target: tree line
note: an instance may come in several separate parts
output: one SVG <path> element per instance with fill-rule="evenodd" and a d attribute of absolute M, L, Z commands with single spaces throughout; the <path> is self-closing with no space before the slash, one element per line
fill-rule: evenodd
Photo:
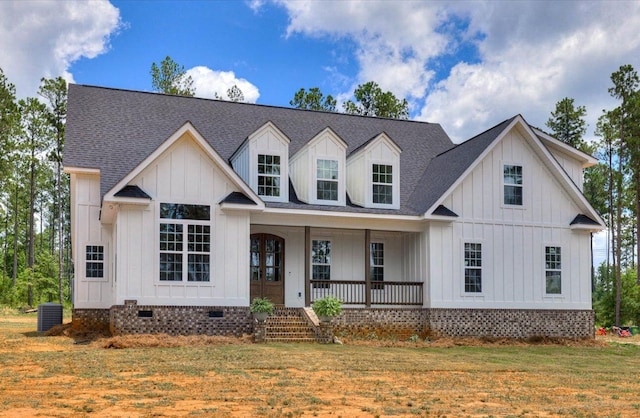
<path fill-rule="evenodd" d="M 61 77 L 49 79 L 43 78 L 37 96 L 17 100 L 15 87 L 0 70 L 0 304 L 31 307 L 43 302 L 69 300 L 72 269 L 70 249 L 69 180 L 62 170 L 62 157 L 66 116 L 67 84 Z"/>
<path fill-rule="evenodd" d="M 17 100 L 15 88 L 0 69 L 0 223 L 0 304 L 16 306 L 32 306 L 49 301 L 70 302 L 71 279 L 73 274 L 70 247 L 69 177 L 61 170 L 66 116 L 67 84 L 61 77 L 50 79 L 42 78 L 38 96 Z M 598 158 L 599 163 L 585 171 L 584 194 L 607 223 L 609 237 L 606 261 L 595 269 L 593 298 L 598 323 L 604 325 L 620 325 L 628 323 L 640 323 L 640 256 L 638 223 L 640 211 L 640 78 L 632 66 L 624 65 L 611 75 L 609 94 L 618 101 L 618 107 L 602 112 L 595 130 L 597 141 L 587 142 L 584 137 L 587 129 L 585 107 L 576 105 L 574 99 L 566 97 L 557 102 L 546 123 L 551 135 L 573 147 Z M 408 101 L 382 90 L 376 82 L 371 81 L 358 86 L 353 93 L 353 99 L 342 104 L 342 112 L 357 115 L 409 119 Z M 158 64 L 153 63 L 150 72 L 152 89 L 157 92 L 188 96 L 196 94 L 193 82 L 183 67 L 167 57 Z M 317 87 L 299 89 L 290 101 L 291 107 L 309 110 L 337 112 L 337 101 L 330 95 L 326 95 Z M 236 85 L 227 90 L 227 100 L 244 101 L 243 93 Z"/>

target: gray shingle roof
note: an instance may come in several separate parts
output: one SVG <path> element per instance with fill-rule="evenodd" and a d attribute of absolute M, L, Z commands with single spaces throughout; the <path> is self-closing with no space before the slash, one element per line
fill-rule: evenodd
<path fill-rule="evenodd" d="M 320 131 L 329 127 L 346 142 L 348 154 L 384 131 L 402 149 L 401 158 L 400 210 L 367 209 L 355 206 L 331 207 L 294 202 L 284 203 L 267 203 L 269 207 L 299 208 L 356 212 L 421 215 L 434 203 L 506 126 L 507 121 L 465 143 L 454 146 L 439 124 L 401 120 L 377 118 L 249 104 L 77 85 L 71 84 L 69 90 L 64 166 L 100 169 L 102 196 L 112 188 L 185 123 L 190 122 L 221 156 L 227 161 L 248 136 L 270 120 L 290 139 L 289 156 L 293 155 Z"/>
<path fill-rule="evenodd" d="M 406 204 L 415 210 L 424 212 L 433 206 L 436 202 L 480 155 L 486 148 L 490 146 L 515 118 L 515 117 L 501 123 L 490 129 L 434 157 L 423 172 L 416 188 Z"/>

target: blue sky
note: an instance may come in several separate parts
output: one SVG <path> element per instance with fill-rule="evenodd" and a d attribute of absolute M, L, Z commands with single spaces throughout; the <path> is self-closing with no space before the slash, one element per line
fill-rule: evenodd
<path fill-rule="evenodd" d="M 339 105 L 350 98 L 356 85 L 373 80 L 384 89 L 410 101 L 412 119 L 440 123 L 455 141 L 465 140 L 520 112 L 531 125 L 543 127 L 557 101 L 567 96 L 587 107 L 590 138 L 601 110 L 616 105 L 607 92 L 610 74 L 625 63 L 640 68 L 640 1 L 432 1 L 396 0 L 337 1 L 269 0 L 225 1 L 62 1 L 28 0 L 0 2 L 0 67 L 17 88 L 19 97 L 35 95 L 41 77 L 64 76 L 69 82 L 137 90 L 151 90 L 149 67 L 169 55 L 194 77 L 197 97 L 224 96 L 227 88 L 236 83 L 244 92 L 246 101 L 286 107 L 298 88 L 318 87 L 337 98 Z"/>
<path fill-rule="evenodd" d="M 159 62 L 168 55 L 188 69 L 201 65 L 217 71 L 233 72 L 236 78 L 248 80 L 259 89 L 260 96 L 256 102 L 287 107 L 297 88 L 316 86 L 328 91 L 350 86 L 336 86 L 326 68 L 340 66 L 340 70 L 350 77 L 357 75 L 355 64 L 347 60 L 352 48 L 347 41 L 335 45 L 329 41 L 294 35 L 286 38 L 288 16 L 281 7 L 266 5 L 255 13 L 246 3 L 235 1 L 203 2 L 146 2 L 114 1 L 113 5 L 119 9 L 123 24 L 118 34 L 112 38 L 110 51 L 94 59 L 81 59 L 70 67 L 76 82 L 147 91 L 151 88 L 149 72 L 152 62 Z"/>

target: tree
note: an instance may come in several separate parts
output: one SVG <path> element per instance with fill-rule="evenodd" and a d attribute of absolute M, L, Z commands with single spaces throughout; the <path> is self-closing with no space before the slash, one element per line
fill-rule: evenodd
<path fill-rule="evenodd" d="M 293 99 L 289 103 L 294 107 L 300 109 L 334 112 L 336 111 L 336 100 L 330 95 L 324 96 L 318 87 L 313 87 L 308 90 L 302 88 L 297 92 L 296 92 Z"/>
<path fill-rule="evenodd" d="M 23 135 L 22 135 L 24 154 L 24 160 L 27 165 L 28 174 L 29 196 L 28 243 L 27 268 L 32 269 L 35 262 L 35 228 L 36 194 L 38 193 L 36 185 L 38 172 L 41 164 L 40 157 L 41 153 L 46 152 L 48 131 L 50 127 L 47 120 L 47 111 L 44 104 L 34 98 L 27 98 L 18 102 L 23 116 Z M 33 306 L 33 300 L 32 287 L 29 285 L 28 300 L 29 306 Z"/>
<path fill-rule="evenodd" d="M 242 91 L 237 85 L 233 85 L 232 87 L 227 90 L 227 95 L 229 99 L 229 101 L 236 102 L 244 102 L 245 99 Z"/>
<path fill-rule="evenodd" d="M 370 81 L 357 87 L 354 92 L 355 103 L 349 100 L 342 105 L 346 113 L 366 116 L 370 116 L 400 119 L 408 119 L 409 112 L 408 107 L 408 103 L 406 99 L 401 100 L 397 98 L 390 91 L 384 92 L 376 82 Z"/>
<path fill-rule="evenodd" d="M 48 121 L 53 130 L 56 143 L 48 158 L 54 162 L 56 167 L 55 178 L 56 186 L 54 196 L 54 204 L 57 214 L 53 229 L 58 232 L 57 236 L 58 244 L 58 295 L 59 303 L 63 304 L 63 276 L 64 244 L 64 224 L 63 201 L 66 199 L 63 193 L 62 162 L 62 158 L 66 118 L 67 100 L 67 85 L 65 80 L 61 76 L 54 79 L 42 78 L 40 88 L 38 93 L 47 100 L 48 104 L 46 115 Z"/>
<path fill-rule="evenodd" d="M 152 87 L 155 91 L 167 94 L 193 97 L 196 91 L 193 87 L 193 80 L 191 76 L 187 76 L 185 68 L 177 63 L 168 56 L 158 65 L 154 62 L 151 67 Z"/>
<path fill-rule="evenodd" d="M 6 173 L 10 172 L 9 166 L 11 156 L 15 147 L 14 140 L 20 125 L 20 114 L 17 103 L 16 98 L 15 86 L 8 80 L 0 67 L 0 191 L 2 191 Z"/>
<path fill-rule="evenodd" d="M 587 124 L 583 118 L 586 114 L 586 108 L 583 106 L 574 107 L 574 99 L 566 97 L 556 104 L 555 111 L 551 113 L 551 116 L 545 124 L 552 130 L 554 136 L 561 141 L 573 147 L 584 151 L 585 144 L 583 137 L 586 132 Z"/>
<path fill-rule="evenodd" d="M 636 228 L 640 223 L 640 129 L 638 125 L 640 121 L 640 93 L 638 89 L 640 85 L 640 78 L 634 68 L 630 65 L 624 65 L 610 76 L 614 86 L 609 89 L 609 93 L 615 98 L 621 100 L 620 106 L 613 111 L 618 124 L 618 135 L 624 155 L 629 161 L 628 169 L 633 179 L 635 196 L 635 206 L 631 209 L 635 212 L 636 230 L 636 243 L 640 242 L 640 228 Z M 640 263 L 637 263 L 637 277 L 640 281 Z M 640 245 L 637 245 L 637 256 L 640 261 Z"/>

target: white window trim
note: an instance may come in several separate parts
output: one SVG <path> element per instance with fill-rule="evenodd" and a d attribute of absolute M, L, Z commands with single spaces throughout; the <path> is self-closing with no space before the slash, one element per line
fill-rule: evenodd
<path fill-rule="evenodd" d="M 333 240 L 329 237 L 312 237 L 310 245 L 311 253 L 309 254 L 310 260 L 310 269 L 311 269 L 309 273 L 312 280 L 316 280 L 313 276 L 313 269 L 315 265 L 324 266 L 329 266 L 330 268 L 329 280 L 327 280 L 327 284 L 331 284 L 332 273 L 331 268 L 332 264 L 331 261 L 328 263 L 314 263 L 313 258 L 313 241 L 326 241 L 330 243 L 331 248 L 331 252 L 333 252 Z M 319 288 L 323 288 L 319 286 L 315 288 L 321 289 Z M 331 253 L 331 257 L 333 256 Z"/>
<path fill-rule="evenodd" d="M 388 248 L 386 241 L 382 239 L 371 239 L 370 245 L 377 244 L 383 244 L 383 265 L 370 264 L 370 268 L 377 267 L 383 267 L 383 281 L 373 281 L 373 276 L 370 272 L 370 280 L 373 288 L 373 283 L 380 283 L 385 284 L 386 278 L 386 266 L 387 256 L 386 258 L 387 246 Z M 377 289 L 373 290 L 384 290 L 384 284 Z M 370 251 L 372 250 L 370 247 Z"/>
<path fill-rule="evenodd" d="M 542 293 L 545 299 L 560 299 L 564 298 L 564 290 L 566 286 L 564 285 L 565 277 L 564 270 L 565 260 L 565 251 L 563 250 L 564 246 L 558 243 L 544 243 L 542 247 Z M 547 269 L 546 264 L 546 251 L 547 247 L 555 247 L 560 248 L 561 262 L 561 269 Z M 561 276 L 560 277 L 560 293 L 547 293 L 546 284 L 546 271 L 559 271 Z"/>
<path fill-rule="evenodd" d="M 153 271 L 154 277 L 154 284 L 157 286 L 174 286 L 182 287 L 186 286 L 205 287 L 214 287 L 214 281 L 215 277 L 213 268 L 215 264 L 214 253 L 215 213 L 216 209 L 216 205 L 212 205 L 211 202 L 205 202 L 181 199 L 160 199 L 155 202 L 155 215 L 154 245 L 153 249 L 154 253 L 154 267 Z M 188 251 L 183 249 L 183 254 L 187 255 L 187 259 L 183 259 L 183 281 L 164 281 L 160 280 L 160 223 L 182 223 L 185 225 L 191 224 L 210 225 L 210 231 L 209 271 L 209 281 L 187 281 L 184 272 L 188 268 Z M 160 218 L 160 204 L 163 203 L 210 206 L 210 221 L 202 221 L 187 219 L 178 220 L 176 219 Z M 182 232 L 187 235 L 187 230 L 185 227 Z"/>
<path fill-rule="evenodd" d="M 501 182 L 500 180 L 501 188 L 500 194 L 501 198 L 501 208 L 511 209 L 522 210 L 526 209 L 527 204 L 526 195 L 526 191 L 528 187 L 525 166 L 522 162 L 501 161 L 500 170 Z M 521 167 L 522 171 L 522 183 L 520 186 L 522 189 L 522 205 L 518 205 L 508 204 L 505 203 L 505 186 L 514 186 L 514 184 L 509 184 L 505 183 L 504 178 L 504 168 L 508 165 L 513 166 L 517 166 Z"/>
<path fill-rule="evenodd" d="M 345 196 L 346 194 L 344 190 L 345 179 L 344 179 L 346 170 L 343 161 L 337 156 L 333 155 L 329 156 L 319 155 L 314 158 L 311 169 L 313 170 L 312 173 L 311 197 L 310 201 L 314 204 L 337 206 L 345 206 Z M 328 160 L 337 161 L 338 177 L 335 181 L 337 184 L 337 200 L 325 200 L 317 198 L 317 191 L 318 181 L 325 180 L 334 181 L 329 179 L 321 179 L 317 177 L 318 163 L 319 160 Z"/>
<path fill-rule="evenodd" d="M 367 198 L 367 207 L 385 209 L 399 209 L 400 205 L 400 195 L 399 191 L 400 177 L 399 164 L 397 161 L 381 160 L 372 160 L 368 160 L 367 175 L 367 179 L 366 184 L 367 190 L 366 194 Z M 392 167 L 392 204 L 373 203 L 373 165 L 387 165 Z"/>
<path fill-rule="evenodd" d="M 286 202 L 289 200 L 288 193 L 289 188 L 288 159 L 284 153 L 267 150 L 255 150 L 254 157 L 254 162 L 252 165 L 251 169 L 254 185 L 253 189 L 258 196 L 265 202 Z M 259 177 L 262 175 L 258 173 L 259 155 L 276 156 L 280 158 L 280 195 L 276 197 L 274 196 L 268 196 L 259 194 Z M 265 175 L 269 177 L 277 177 L 273 175 Z"/>
<path fill-rule="evenodd" d="M 97 241 L 88 241 L 81 244 L 82 256 L 81 273 L 82 281 L 93 282 L 109 282 L 109 277 L 108 246 L 106 243 Z M 86 262 L 96 262 L 92 260 L 87 260 L 86 253 L 86 246 L 103 246 L 103 277 L 95 277 L 97 278 L 86 277 Z"/>
<path fill-rule="evenodd" d="M 466 299 L 480 298 L 483 299 L 487 291 L 486 269 L 487 265 L 487 253 L 488 255 L 487 247 L 484 240 L 471 238 L 466 239 L 462 238 L 460 246 L 460 253 L 461 257 L 460 260 L 461 269 L 460 292 L 462 297 Z M 481 244 L 481 256 L 482 266 L 479 268 L 481 272 L 481 292 L 467 292 L 465 289 L 465 275 L 467 267 L 465 264 L 465 244 Z"/>

